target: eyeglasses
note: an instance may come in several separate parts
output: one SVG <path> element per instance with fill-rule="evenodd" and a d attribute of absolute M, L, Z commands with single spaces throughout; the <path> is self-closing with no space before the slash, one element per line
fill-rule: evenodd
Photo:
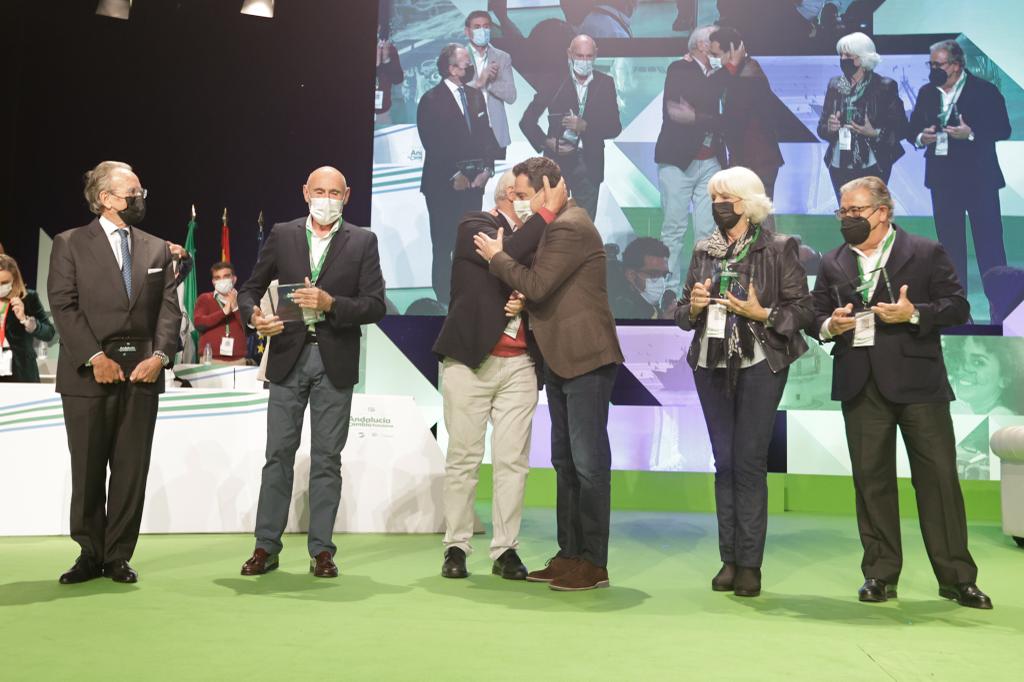
<path fill-rule="evenodd" d="M 648 270 L 639 270 L 638 272 L 648 279 L 659 279 L 668 278 L 673 274 L 669 271 L 659 270 Z"/>
<path fill-rule="evenodd" d="M 950 65 L 950 62 L 942 62 L 928 61 L 924 64 L 930 68 L 944 68 Z"/>
<path fill-rule="evenodd" d="M 136 197 L 140 197 L 144 199 L 148 196 L 148 190 L 144 189 L 141 189 L 137 191 L 130 191 L 127 195 L 122 196 L 113 192 L 109 192 L 114 196 L 122 199 L 126 199 Z"/>
<path fill-rule="evenodd" d="M 854 215 L 860 215 L 863 211 L 874 208 L 878 206 L 852 206 L 850 207 L 846 207 L 840 208 L 834 211 L 834 215 L 838 218 Z"/>

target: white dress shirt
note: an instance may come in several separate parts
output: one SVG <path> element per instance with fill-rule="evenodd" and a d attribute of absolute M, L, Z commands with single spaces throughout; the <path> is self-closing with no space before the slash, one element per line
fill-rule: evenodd
<path fill-rule="evenodd" d="M 489 64 L 488 49 L 485 48 L 482 56 L 472 43 L 466 47 L 473 59 L 475 68 L 475 73 L 477 77 L 487 69 Z M 486 87 L 480 89 L 486 104 L 489 97 Z"/>
<path fill-rule="evenodd" d="M 445 79 L 445 83 L 452 94 L 461 112 L 465 117 L 466 113 L 463 107 L 462 99 L 459 93 L 460 86 L 456 84 L 450 79 Z"/>
<path fill-rule="evenodd" d="M 107 218 L 101 216 L 99 219 L 100 224 L 106 234 L 119 268 L 123 267 L 121 248 L 121 239 L 119 230 L 123 229 L 127 231 L 128 237 L 128 245 L 129 253 L 132 253 L 132 241 L 130 228 L 120 228 Z"/>
<path fill-rule="evenodd" d="M 588 89 L 593 79 L 593 72 L 582 83 L 573 71 L 571 76 L 576 89 L 577 98 L 579 103 L 584 103 L 586 100 Z M 578 116 L 579 111 L 575 112 Z"/>
<path fill-rule="evenodd" d="M 321 237 L 313 230 L 311 217 L 307 215 L 306 227 L 307 233 L 311 236 L 310 243 L 311 247 L 310 256 L 310 261 L 311 271 L 320 262 L 329 246 L 332 239 L 340 228 L 341 223 L 340 219 L 334 223 L 331 229 L 326 235 Z"/>
<path fill-rule="evenodd" d="M 953 103 L 957 101 L 962 93 L 961 83 L 966 77 L 966 72 L 963 71 L 959 79 L 948 92 L 941 86 L 936 87 L 940 92 L 942 106 L 940 113 L 944 111 L 949 111 Z M 915 140 L 915 145 L 920 148 L 925 146 L 922 141 L 923 132 L 918 134 Z M 974 141 L 972 137 L 969 141 Z"/>
<path fill-rule="evenodd" d="M 884 245 L 894 231 L 891 225 L 888 230 L 882 238 L 873 254 L 868 255 L 856 248 L 851 246 L 851 250 L 856 254 L 860 267 L 860 272 L 868 273 L 883 267 L 887 264 L 892 248 L 882 249 Z M 820 338 L 825 341 L 830 340 L 834 337 L 830 331 L 829 327 L 831 316 L 824 321 L 820 330 Z M 873 296 L 882 276 L 875 276 L 869 291 L 869 300 Z"/>

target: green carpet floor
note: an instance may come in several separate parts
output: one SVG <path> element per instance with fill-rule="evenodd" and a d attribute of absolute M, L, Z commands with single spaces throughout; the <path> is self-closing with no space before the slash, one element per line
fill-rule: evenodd
<path fill-rule="evenodd" d="M 857 603 L 860 552 L 853 517 L 784 514 L 771 516 L 762 597 L 749 600 L 710 591 L 709 580 L 718 567 L 713 515 L 615 512 L 610 561 L 611 589 L 580 593 L 554 593 L 544 585 L 507 582 L 490 575 L 485 539 L 478 535 L 467 581 L 445 580 L 438 575 L 441 561 L 440 536 L 339 535 L 341 579 L 317 580 L 308 575 L 303 536 L 288 536 L 281 570 L 255 580 L 237 575 L 252 546 L 249 535 L 143 536 L 133 563 L 142 576 L 135 587 L 100 580 L 77 586 L 60 586 L 55 579 L 74 559 L 75 547 L 68 538 L 0 538 L 0 677 L 5 680 L 565 680 L 1019 680 L 1024 629 L 1024 554 L 992 524 L 971 525 L 972 551 L 981 568 L 979 583 L 995 600 L 994 612 L 970 611 L 938 597 L 915 522 L 904 523 L 905 565 L 898 601 L 876 606 Z M 521 553 L 529 567 L 539 567 L 553 550 L 553 509 L 530 508 L 524 521 Z"/>

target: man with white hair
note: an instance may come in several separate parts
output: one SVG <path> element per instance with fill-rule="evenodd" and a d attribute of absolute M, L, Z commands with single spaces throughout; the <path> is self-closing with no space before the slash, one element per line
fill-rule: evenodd
<path fill-rule="evenodd" d="M 522 298 L 489 272 L 487 262 L 476 253 L 473 238 L 479 232 L 495 235 L 504 232 L 506 251 L 519 262 L 530 264 L 542 235 L 567 202 L 565 185 L 554 162 L 549 162 L 548 182 L 552 189 L 536 194 L 532 200 L 520 199 L 528 180 L 519 164 L 520 179 L 512 169 L 501 175 L 495 194 L 494 210 L 466 214 L 458 228 L 451 272 L 451 305 L 433 350 L 443 364 L 441 385 L 448 440 L 444 494 L 446 527 L 442 576 L 449 578 L 467 578 L 466 557 L 470 552 L 475 519 L 474 504 L 479 467 L 483 459 L 488 422 L 493 426 L 491 449 L 493 468 L 493 538 L 490 549 L 493 573 L 506 579 L 525 580 L 528 572 L 517 552 L 526 476 L 528 471 L 532 419 L 538 398 L 539 351 L 524 315 Z"/>
<path fill-rule="evenodd" d="M 708 237 L 714 228 L 707 186 L 709 179 L 726 165 L 726 149 L 723 138 L 724 122 L 721 112 L 721 99 L 727 83 L 746 54 L 742 43 L 721 59 L 712 56 L 710 36 L 718 27 L 707 26 L 695 30 L 688 40 L 689 53 L 668 66 L 663 97 L 663 124 L 656 143 L 655 152 L 664 217 L 662 226 L 661 239 L 669 249 L 669 269 L 673 274 L 666 288 L 679 294 L 681 286 L 681 273 L 686 268 L 680 257 L 688 225 L 688 214 L 692 202 L 695 230 L 695 242 Z"/>
<path fill-rule="evenodd" d="M 600 187 L 604 177 L 604 141 L 615 137 L 622 131 L 614 78 L 594 69 L 598 52 L 596 42 L 589 35 L 581 34 L 573 38 L 567 50 L 568 68 L 564 78 L 552 80 L 550 86 L 542 86 L 524 113 L 519 126 L 535 150 L 556 161 L 577 205 L 587 210 L 592 220 L 596 216 Z M 546 134 L 537 121 L 546 110 L 548 121 Z"/>
<path fill-rule="evenodd" d="M 901 142 L 907 119 L 897 82 L 873 72 L 881 61 L 871 37 L 858 32 L 843 37 L 837 42 L 836 49 L 842 74 L 830 79 L 821 112 L 817 131 L 820 138 L 828 143 L 824 159 L 838 200 L 840 188 L 848 182 L 857 178 L 875 176 L 888 183 L 893 164 L 905 154 Z"/>

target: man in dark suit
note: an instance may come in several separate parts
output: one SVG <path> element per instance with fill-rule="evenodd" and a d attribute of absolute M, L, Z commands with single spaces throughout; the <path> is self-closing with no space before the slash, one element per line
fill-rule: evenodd
<path fill-rule="evenodd" d="M 466 84 L 473 82 L 473 68 L 470 56 L 465 48 L 453 43 L 443 48 L 436 62 L 443 81 L 422 96 L 417 108 L 417 129 L 425 153 L 420 190 L 426 200 L 432 245 L 432 285 L 439 302 L 447 306 L 450 299 L 450 282 L 452 255 L 457 227 L 464 213 L 481 209 L 484 187 L 493 173 L 493 162 L 499 150 L 489 121 L 485 99 L 479 90 Z"/>
<path fill-rule="evenodd" d="M 936 232 L 939 240 L 950 253 L 959 280 L 966 291 L 968 287 L 965 213 L 969 215 L 981 278 L 993 268 L 1007 265 L 1003 236 L 999 192 L 1006 184 L 996 154 L 996 141 L 1009 139 L 1011 132 L 1005 101 L 996 86 L 967 72 L 963 50 L 955 40 L 946 40 L 932 45 L 930 55 L 930 83 L 920 89 L 907 131 L 907 138 L 918 148 L 925 148 L 925 186 L 931 190 Z"/>
<path fill-rule="evenodd" d="M 304 414 L 308 402 L 311 416 L 308 553 L 311 558 L 310 571 L 317 577 L 337 577 L 332 535 L 341 495 L 340 455 L 347 438 L 353 387 L 358 381 L 360 325 L 376 323 L 385 315 L 385 287 L 380 268 L 376 234 L 341 219 L 350 194 L 345 178 L 336 168 L 324 167 L 312 172 L 302 190 L 309 207 L 309 216 L 275 225 L 261 251 L 252 275 L 239 291 L 238 304 L 242 319 L 264 336 L 273 337 L 265 372 L 270 385 L 267 419 L 267 447 L 255 527 L 256 545 L 253 555 L 242 566 L 241 575 L 259 575 L 277 568 L 292 495 L 294 456 L 300 443 Z M 277 315 L 268 315 L 258 306 L 269 285 L 276 278 L 282 285 L 304 283 L 291 299 L 303 310 L 303 320 L 283 322 Z"/>
<path fill-rule="evenodd" d="M 949 405 L 954 396 L 947 377 L 939 336 L 942 328 L 966 323 L 970 309 L 951 262 L 940 244 L 908 233 L 890 223 L 894 203 L 886 185 L 877 176 L 852 180 L 841 189 L 842 231 L 846 244 L 823 256 L 813 295 L 815 321 L 808 331 L 822 340 L 835 340 L 832 399 L 841 401 L 854 480 L 859 531 L 864 550 L 862 569 L 865 581 L 859 592 L 860 601 L 879 602 L 894 598 L 902 566 L 896 463 L 896 431 L 899 426 L 908 452 L 924 542 L 943 597 L 973 608 L 991 608 L 991 601 L 976 585 L 977 568 L 968 550 L 966 518 L 956 467 L 956 445 Z"/>
<path fill-rule="evenodd" d="M 475 252 L 474 236 L 482 231 L 493 237 L 503 231 L 505 251 L 519 262 L 529 263 L 548 223 L 553 221 L 568 200 L 565 184 L 557 175 L 546 180 L 555 182 L 555 187 L 524 200 L 529 179 L 510 170 L 499 179 L 494 212 L 468 214 L 459 226 L 452 271 L 452 304 L 433 349 L 443 364 L 442 390 L 445 424 L 448 434 L 444 500 L 446 527 L 443 577 L 466 578 L 466 560 L 475 526 L 474 501 L 488 421 L 492 424 L 491 454 L 493 465 L 493 539 L 491 544 L 492 572 L 506 579 L 524 580 L 528 573 L 517 552 L 529 457 L 533 415 L 537 402 L 540 355 L 517 294 L 489 272 L 487 262 Z M 505 212 L 518 202 L 520 211 Z"/>
<path fill-rule="evenodd" d="M 70 509 L 70 535 L 82 548 L 76 564 L 59 579 L 64 584 L 84 582 L 103 574 L 118 582 L 133 583 L 139 578 L 128 562 L 134 553 L 140 529 L 159 395 L 164 389 L 164 371 L 177 349 L 181 315 L 175 291 L 171 255 L 165 242 L 134 227 L 144 219 L 146 192 L 128 164 L 106 160 L 86 174 L 85 198 L 96 217 L 90 224 L 60 233 L 53 241 L 47 290 L 54 322 L 61 338 L 55 389 L 61 396 L 71 458 L 72 490 Z"/>
<path fill-rule="evenodd" d="M 596 215 L 600 186 L 604 178 L 604 154 L 605 140 L 616 137 L 622 130 L 614 80 L 609 76 L 593 69 L 598 54 L 596 43 L 589 35 L 577 35 L 568 47 L 569 71 L 564 77 L 542 85 L 525 111 L 520 122 L 520 128 L 535 150 L 556 161 L 577 205 L 588 211 L 592 221 Z M 548 120 L 547 133 L 537 121 L 546 111 Z"/>
<path fill-rule="evenodd" d="M 552 463 L 557 475 L 557 519 L 559 551 L 545 569 L 529 574 L 529 580 L 547 582 L 555 590 L 582 590 L 608 586 L 607 555 L 610 517 L 610 479 L 611 455 L 607 429 L 609 403 L 618 365 L 623 362 L 606 288 L 606 256 L 602 240 L 588 213 L 571 203 L 548 226 L 538 246 L 533 264 L 529 269 L 504 252 L 501 232 L 495 239 L 481 233 L 474 240 L 481 256 L 489 261 L 490 271 L 525 296 L 532 327 L 545 362 L 545 380 L 552 425 L 551 445 Z M 546 157 L 534 157 L 515 167 L 515 173 L 524 176 L 524 200 L 546 191 L 544 178 L 556 175 L 559 167 Z"/>

